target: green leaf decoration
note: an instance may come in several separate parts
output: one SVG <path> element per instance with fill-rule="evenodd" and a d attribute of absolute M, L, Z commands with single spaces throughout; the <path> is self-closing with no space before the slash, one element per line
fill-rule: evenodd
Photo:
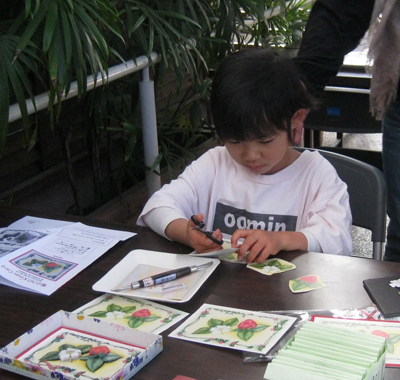
<path fill-rule="evenodd" d="M 149 315 L 151 316 L 144 318 L 140 318 L 145 322 L 150 322 L 155 320 L 160 319 L 160 317 L 155 315 Z"/>
<path fill-rule="evenodd" d="M 114 304 L 110 304 L 109 306 L 108 304 L 106 311 L 107 309 L 107 312 L 121 311 L 122 307 L 118 305 Z"/>
<path fill-rule="evenodd" d="M 224 324 L 224 321 L 223 321 L 219 319 L 216 319 L 212 318 L 210 319 L 209 319 L 207 323 L 209 327 L 213 327 L 220 326 Z"/>
<path fill-rule="evenodd" d="M 65 350 L 69 348 L 74 348 L 75 350 L 76 346 L 68 344 L 62 344 L 64 345 L 60 345 L 58 349 L 60 353 L 63 350 Z"/>
<path fill-rule="evenodd" d="M 254 335 L 254 331 L 250 330 L 252 329 L 248 329 L 246 330 L 240 330 L 237 335 L 242 340 L 247 341 Z"/>
<path fill-rule="evenodd" d="M 223 325 L 229 326 L 233 326 L 237 324 L 238 324 L 238 318 L 233 318 L 229 319 L 224 322 L 223 321 Z"/>
<path fill-rule="evenodd" d="M 271 325 L 264 325 L 261 324 L 257 325 L 255 328 L 251 329 L 255 332 L 259 332 L 264 330 L 270 326 Z"/>
<path fill-rule="evenodd" d="M 51 351 L 53 352 L 49 352 L 43 356 L 43 357 L 39 359 L 39 362 L 50 361 L 60 360 L 59 357 L 59 352 L 57 351 Z"/>
<path fill-rule="evenodd" d="M 106 311 L 98 311 L 89 315 L 91 317 L 95 317 L 102 318 L 106 317 L 107 313 Z"/>
<path fill-rule="evenodd" d="M 389 335 L 389 339 L 388 337 L 387 342 L 394 343 L 392 344 L 399 342 L 400 340 L 400 335 L 398 334 L 392 334 L 394 335 Z"/>
<path fill-rule="evenodd" d="M 392 354 L 394 353 L 394 344 L 388 341 L 387 342 L 387 353 Z"/>
<path fill-rule="evenodd" d="M 303 282 L 297 281 L 299 282 L 293 282 L 292 286 L 292 290 L 295 291 L 301 290 L 307 288 L 308 286 Z"/>
<path fill-rule="evenodd" d="M 280 268 L 282 265 L 279 260 L 273 260 L 269 262 L 265 265 L 270 266 L 274 266 Z"/>
<path fill-rule="evenodd" d="M 111 353 L 107 355 L 103 358 L 104 363 L 108 363 L 113 362 L 123 357 L 119 355 L 114 353 Z"/>
<path fill-rule="evenodd" d="M 252 266 L 251 267 L 262 270 L 266 265 L 267 267 L 267 265 L 260 263 L 253 263 L 248 265 Z"/>
<path fill-rule="evenodd" d="M 205 327 L 202 327 L 192 333 L 194 334 L 207 334 L 211 333 L 211 328 Z"/>
<path fill-rule="evenodd" d="M 121 312 L 127 313 L 130 313 L 136 310 L 136 306 L 128 306 L 123 308 L 122 307 Z"/>
<path fill-rule="evenodd" d="M 144 323 L 143 319 L 139 318 L 130 318 L 128 322 L 128 326 L 132 328 L 136 328 L 143 324 Z"/>
<path fill-rule="evenodd" d="M 85 354 L 89 352 L 92 347 L 92 345 L 80 345 L 75 348 L 79 349 L 81 352 L 81 354 Z"/>
<path fill-rule="evenodd" d="M 88 369 L 92 372 L 94 372 L 100 368 L 104 363 L 104 361 L 102 358 L 98 357 L 89 357 L 86 361 L 86 365 Z"/>
<path fill-rule="evenodd" d="M 293 268 L 293 265 L 282 265 L 278 268 L 282 271 L 289 270 Z"/>

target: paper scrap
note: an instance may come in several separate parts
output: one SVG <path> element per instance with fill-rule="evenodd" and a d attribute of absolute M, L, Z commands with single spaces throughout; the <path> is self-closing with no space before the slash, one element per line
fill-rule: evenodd
<path fill-rule="evenodd" d="M 326 286 L 321 279 L 320 276 L 311 274 L 309 275 L 303 276 L 289 281 L 289 286 L 290 290 L 294 293 L 298 293 L 307 292 L 321 288 L 325 287 Z"/>

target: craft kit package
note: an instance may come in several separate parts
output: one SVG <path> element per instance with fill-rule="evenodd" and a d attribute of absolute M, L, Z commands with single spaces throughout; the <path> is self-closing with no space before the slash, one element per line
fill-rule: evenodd
<path fill-rule="evenodd" d="M 34 379 L 53 379 L 84 380 L 95 379 L 121 380 L 130 378 L 163 350 L 161 336 L 128 328 L 96 319 L 79 315 L 61 310 L 50 317 L 8 345 L 0 349 L 0 368 Z"/>
<path fill-rule="evenodd" d="M 323 325 L 312 322 L 306 322 L 281 350 L 267 367 L 264 378 L 270 380 L 336 380 L 384 380 L 386 348 L 386 339 L 383 337 L 371 335 L 365 333 L 332 326 Z"/>

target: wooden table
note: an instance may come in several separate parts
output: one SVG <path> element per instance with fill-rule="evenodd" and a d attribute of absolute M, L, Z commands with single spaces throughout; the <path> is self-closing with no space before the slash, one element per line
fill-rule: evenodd
<path fill-rule="evenodd" d="M 296 264 L 297 270 L 271 276 L 265 276 L 255 271 L 250 270 L 244 265 L 222 262 L 190 301 L 180 304 L 168 304 L 173 307 L 191 313 L 195 312 L 203 303 L 207 303 L 256 311 L 303 310 L 327 310 L 345 308 L 360 308 L 372 304 L 362 284 L 363 279 L 396 275 L 400 275 L 400 264 L 366 259 L 314 253 L 286 252 L 277 256 Z M 3 347 L 60 309 L 68 311 L 74 310 L 99 296 L 99 293 L 92 290 L 92 286 L 129 252 L 135 249 L 145 249 L 157 251 L 184 254 L 190 252 L 190 248 L 165 240 L 146 228 L 138 228 L 136 236 L 118 244 L 74 278 L 50 296 L 45 296 L 0 285 L 0 347 Z M 140 380 L 171 380 L 178 375 L 184 375 L 200 380 L 227 380 L 262 379 L 266 368 L 266 362 L 244 363 L 242 351 L 220 348 L 171 338 L 167 335 L 179 325 L 175 325 L 163 333 L 164 345 L 163 351 L 133 377 Z M 288 286 L 289 279 L 310 274 L 319 274 L 328 287 L 307 293 L 292 294 Z M 0 227 L 4 227 L 28 213 L 24 211 L 0 206 Z M 79 220 L 85 223 L 107 228 L 127 229 L 126 226 L 108 224 L 84 219 Z M 400 369 L 387 368 L 385 380 L 400 379 Z M 20 375 L 0 370 L 0 380 L 23 379 Z M 35 213 L 35 216 L 54 218 L 54 215 Z M 62 215 L 59 219 L 66 219 Z"/>

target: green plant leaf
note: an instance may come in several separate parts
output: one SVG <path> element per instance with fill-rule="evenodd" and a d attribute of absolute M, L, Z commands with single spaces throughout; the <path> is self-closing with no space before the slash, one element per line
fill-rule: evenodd
<path fill-rule="evenodd" d="M 127 307 L 123 307 L 121 310 L 121 312 L 128 313 L 130 313 L 136 310 L 136 306 L 125 306 Z"/>
<path fill-rule="evenodd" d="M 114 304 L 110 304 L 108 305 L 106 310 L 109 312 L 120 311 L 122 310 L 122 307 L 118 305 Z"/>
<path fill-rule="evenodd" d="M 104 363 L 108 363 L 113 362 L 123 357 L 119 355 L 114 353 L 110 353 L 106 355 L 105 355 L 103 359 Z"/>
<path fill-rule="evenodd" d="M 207 323 L 209 327 L 214 327 L 224 325 L 224 321 L 219 319 L 211 318 L 210 318 Z"/>
<path fill-rule="evenodd" d="M 75 349 L 76 347 L 76 346 L 68 344 L 62 344 L 64 345 L 60 345 L 58 349 L 59 349 L 59 353 L 60 352 L 63 350 L 67 350 L 65 349 L 71 348 Z"/>
<path fill-rule="evenodd" d="M 80 350 L 81 350 L 81 354 L 85 354 L 89 352 L 90 352 L 90 351 L 92 347 L 92 345 L 78 345 L 76 348 Z"/>
<path fill-rule="evenodd" d="M 104 364 L 104 360 L 102 358 L 98 357 L 89 357 L 86 361 L 86 365 L 88 369 L 92 372 L 94 372 L 100 368 Z"/>
<path fill-rule="evenodd" d="M 39 362 L 51 361 L 60 360 L 59 356 L 59 352 L 57 351 L 52 351 L 45 354 L 41 359 L 40 357 Z"/>
<path fill-rule="evenodd" d="M 258 324 L 255 328 L 251 329 L 255 332 L 259 332 L 264 330 L 270 326 L 271 325 L 266 325 Z"/>
<path fill-rule="evenodd" d="M 141 318 L 145 321 L 143 322 L 151 322 L 155 320 L 160 319 L 160 317 L 155 315 L 150 315 L 149 317 L 143 318 Z"/>
<path fill-rule="evenodd" d="M 51 1 L 48 7 L 46 14 L 44 31 L 43 36 L 43 52 L 46 54 L 51 45 L 56 24 L 59 20 L 58 19 L 58 2 L 53 0 L 54 1 Z"/>
<path fill-rule="evenodd" d="M 103 318 L 106 317 L 107 313 L 107 311 L 97 311 L 89 315 L 91 317 Z"/>
<path fill-rule="evenodd" d="M 140 326 L 144 323 L 143 319 L 139 318 L 130 318 L 128 322 L 128 326 L 135 329 L 136 328 Z"/>
<path fill-rule="evenodd" d="M 238 324 L 238 318 L 231 318 L 223 322 L 223 325 L 229 326 L 233 326 L 237 324 Z"/>
<path fill-rule="evenodd" d="M 247 329 L 245 330 L 241 330 L 237 333 L 238 337 L 242 340 L 247 341 L 254 335 L 254 331 L 251 330 L 251 329 Z"/>
<path fill-rule="evenodd" d="M 211 333 L 211 329 L 208 327 L 204 327 L 200 328 L 193 332 L 193 334 L 207 334 Z"/>

